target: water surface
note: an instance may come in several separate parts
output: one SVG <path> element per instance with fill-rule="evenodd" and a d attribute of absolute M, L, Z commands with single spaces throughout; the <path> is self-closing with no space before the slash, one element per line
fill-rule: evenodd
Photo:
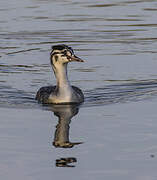
<path fill-rule="evenodd" d="M 98 2 L 94 0 L 90 1 L 86 0 L 72 1 L 66 0 L 62 1 L 38 0 L 9 0 L 0 3 L 0 27 L 0 100 L 1 128 L 0 173 L 4 180 L 13 178 L 30 179 L 50 179 L 55 178 L 96 179 L 137 179 L 152 180 L 156 179 L 156 132 L 157 78 L 157 60 L 156 56 L 157 39 L 156 20 L 157 0 L 114 0 Z M 81 88 L 85 95 L 85 103 L 79 107 L 63 108 L 46 107 L 39 104 L 34 100 L 35 95 L 40 86 L 55 85 L 55 79 L 49 61 L 51 46 L 64 43 L 72 47 L 78 56 L 85 59 L 85 63 L 69 63 L 69 78 L 72 84 Z M 56 147 L 54 142 L 58 139 L 64 147 Z M 65 147 L 65 140 L 71 143 L 71 147 Z"/>

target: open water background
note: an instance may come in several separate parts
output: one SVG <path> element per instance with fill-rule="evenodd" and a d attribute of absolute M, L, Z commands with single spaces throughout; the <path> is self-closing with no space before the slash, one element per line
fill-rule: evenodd
<path fill-rule="evenodd" d="M 106 0 L 99 2 L 95 0 L 22 0 L 7 0 L 0 2 L 0 120 L 0 175 L 3 180 L 18 179 L 30 180 L 51 179 L 85 179 L 132 180 L 156 180 L 157 146 L 157 50 L 157 0 Z M 69 63 L 69 78 L 72 84 L 81 88 L 85 95 L 85 103 L 80 107 L 79 111 L 71 120 L 69 132 L 71 142 L 84 142 L 72 148 L 56 148 L 53 144 L 58 119 L 54 114 L 54 109 L 50 107 L 43 107 L 34 100 L 35 94 L 40 87 L 55 84 L 55 79 L 50 66 L 49 56 L 53 44 L 66 44 L 72 47 L 77 55 L 84 59 L 86 63 Z M 56 159 L 74 157 L 77 162 L 69 164 L 76 167 L 56 167 Z"/>

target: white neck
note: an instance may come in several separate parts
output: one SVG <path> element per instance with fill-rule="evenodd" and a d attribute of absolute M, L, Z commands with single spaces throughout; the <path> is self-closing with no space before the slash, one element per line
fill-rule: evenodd
<path fill-rule="evenodd" d="M 67 64 L 60 64 L 56 65 L 54 68 L 53 66 L 54 73 L 56 77 L 57 84 L 57 88 L 60 95 L 67 96 L 69 96 L 72 92 L 72 87 L 71 89 L 70 83 L 68 79 L 67 72 Z"/>
<path fill-rule="evenodd" d="M 59 65 L 58 67 L 53 67 L 54 73 L 56 77 L 57 85 L 59 88 L 67 86 L 71 85 L 70 84 L 68 80 L 67 73 L 67 64 L 65 64 L 61 65 L 63 64 Z"/>

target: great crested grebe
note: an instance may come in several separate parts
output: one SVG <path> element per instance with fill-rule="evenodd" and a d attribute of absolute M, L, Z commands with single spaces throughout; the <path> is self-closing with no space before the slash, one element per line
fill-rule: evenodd
<path fill-rule="evenodd" d="M 50 55 L 50 60 L 56 79 L 57 83 L 56 86 L 49 86 L 43 87 L 39 89 L 36 95 L 36 100 L 44 104 L 65 104 L 78 103 L 82 103 L 84 100 L 84 96 L 82 92 L 78 87 L 72 86 L 70 84 L 67 74 L 67 64 L 70 62 L 76 61 L 79 62 L 85 62 L 77 56 L 76 57 L 72 48 L 68 46 L 63 44 L 64 45 L 58 45 L 52 46 L 52 51 Z"/>

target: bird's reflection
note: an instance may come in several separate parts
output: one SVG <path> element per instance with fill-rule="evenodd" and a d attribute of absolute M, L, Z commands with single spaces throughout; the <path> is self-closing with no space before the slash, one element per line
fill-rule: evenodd
<path fill-rule="evenodd" d="M 77 159 L 73 157 L 67 157 L 69 158 L 64 158 L 56 159 L 56 166 L 59 167 L 75 167 L 75 165 L 71 165 L 71 163 L 77 162 Z"/>
<path fill-rule="evenodd" d="M 79 111 L 79 106 L 77 105 L 54 105 L 51 107 L 54 114 L 54 115 L 58 117 L 58 124 L 57 124 L 54 136 L 53 146 L 54 146 L 57 148 L 71 148 L 82 143 L 83 142 L 70 142 L 69 137 L 70 124 L 72 117 L 76 115 Z M 74 157 L 69 157 L 67 158 L 61 158 L 56 160 L 56 166 L 61 167 L 75 167 L 72 165 L 68 165 L 74 162 L 77 162 L 77 159 Z"/>

